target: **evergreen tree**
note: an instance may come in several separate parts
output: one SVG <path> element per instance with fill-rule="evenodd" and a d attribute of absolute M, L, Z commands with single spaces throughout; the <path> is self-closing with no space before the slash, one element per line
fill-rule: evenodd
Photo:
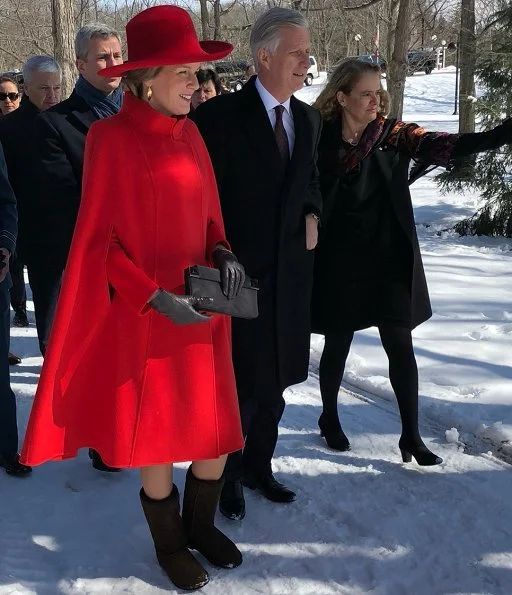
<path fill-rule="evenodd" d="M 506 146 L 501 149 L 484 153 L 473 159 L 463 161 L 455 165 L 451 171 L 441 174 L 438 179 L 443 190 L 454 190 L 475 189 L 480 190 L 484 204 L 473 216 L 460 222 L 454 226 L 455 231 L 463 235 L 484 235 L 512 237 L 512 146 Z M 481 130 L 489 130 L 501 123 L 504 118 L 512 116 L 512 1 L 503 2 L 502 9 L 494 15 L 488 29 L 492 31 L 492 49 L 479 59 L 477 67 L 477 76 L 484 93 L 476 104 L 476 113 L 479 120 Z"/>

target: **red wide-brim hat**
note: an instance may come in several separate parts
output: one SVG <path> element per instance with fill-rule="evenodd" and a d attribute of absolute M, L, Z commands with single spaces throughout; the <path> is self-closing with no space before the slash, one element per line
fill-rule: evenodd
<path fill-rule="evenodd" d="M 177 6 L 161 5 L 144 10 L 131 19 L 126 26 L 126 30 L 128 50 L 128 60 L 122 64 L 106 68 L 99 71 L 100 75 L 113 78 L 121 76 L 134 69 L 180 64 L 206 62 L 222 59 L 232 51 L 233 47 L 230 43 L 218 41 L 199 41 L 191 18 L 187 11 Z"/>

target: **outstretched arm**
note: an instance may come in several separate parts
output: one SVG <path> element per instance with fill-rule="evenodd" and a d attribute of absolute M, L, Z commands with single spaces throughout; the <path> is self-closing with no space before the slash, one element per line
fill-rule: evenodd
<path fill-rule="evenodd" d="M 414 159 L 425 163 L 446 166 L 454 159 L 489 150 L 494 150 L 506 144 L 512 143 L 512 118 L 492 130 L 486 132 L 459 134 L 452 134 L 444 132 L 428 132 L 417 124 L 397 122 L 386 140 L 386 144 L 395 147 L 400 151 L 408 154 Z"/>

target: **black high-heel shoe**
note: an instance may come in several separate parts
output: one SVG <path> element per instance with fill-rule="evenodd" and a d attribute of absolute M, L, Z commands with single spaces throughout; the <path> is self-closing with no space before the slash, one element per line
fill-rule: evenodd
<path fill-rule="evenodd" d="M 431 452 L 423 442 L 417 443 L 410 442 L 400 438 L 399 443 L 399 447 L 402 457 L 403 463 L 408 463 L 412 461 L 412 457 L 414 457 L 418 465 L 423 466 L 434 466 L 442 463 L 443 459 Z"/>
<path fill-rule="evenodd" d="M 334 450 L 343 452 L 351 449 L 350 443 L 347 437 L 344 433 L 339 422 L 331 423 L 326 423 L 322 413 L 318 421 L 321 437 L 325 438 L 328 447 Z"/>

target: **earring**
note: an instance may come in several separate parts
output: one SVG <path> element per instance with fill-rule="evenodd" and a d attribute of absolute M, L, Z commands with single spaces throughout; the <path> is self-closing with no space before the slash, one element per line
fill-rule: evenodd
<path fill-rule="evenodd" d="M 153 93 L 151 86 L 147 89 L 146 97 L 148 101 L 151 101 Z"/>

